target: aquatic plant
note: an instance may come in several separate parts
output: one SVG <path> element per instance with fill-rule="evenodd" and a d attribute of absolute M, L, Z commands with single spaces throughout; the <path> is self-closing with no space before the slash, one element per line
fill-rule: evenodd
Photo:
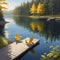
<path fill-rule="evenodd" d="M 45 52 L 42 56 L 41 54 L 41 60 L 60 60 L 59 56 L 60 57 L 59 45 L 58 47 L 58 45 L 54 47 L 52 46 L 49 47 L 53 49 L 47 54 Z"/>

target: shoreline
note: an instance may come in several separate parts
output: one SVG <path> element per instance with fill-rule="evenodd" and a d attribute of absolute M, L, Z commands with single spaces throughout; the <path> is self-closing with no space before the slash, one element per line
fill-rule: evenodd
<path fill-rule="evenodd" d="M 0 26 L 5 25 L 5 24 L 10 22 L 5 21 L 0 21 Z"/>
<path fill-rule="evenodd" d="M 24 15 L 13 15 L 16 17 L 24 17 L 35 18 L 55 18 L 60 19 L 60 15 L 48 16 L 35 16 L 31 15 L 33 16 L 28 15 L 30 16 Z"/>

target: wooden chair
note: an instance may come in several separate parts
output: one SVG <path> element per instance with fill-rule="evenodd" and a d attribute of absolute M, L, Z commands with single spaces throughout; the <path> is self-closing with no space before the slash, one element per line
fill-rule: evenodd
<path fill-rule="evenodd" d="M 15 37 L 16 42 L 19 42 L 21 40 L 21 36 L 18 34 L 16 34 Z"/>
<path fill-rule="evenodd" d="M 29 40 L 25 40 L 26 44 L 29 45 L 33 44 L 33 39 L 35 38 L 31 37 Z"/>

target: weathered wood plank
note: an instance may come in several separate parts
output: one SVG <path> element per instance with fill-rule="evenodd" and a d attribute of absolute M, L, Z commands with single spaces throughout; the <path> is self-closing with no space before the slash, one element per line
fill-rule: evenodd
<path fill-rule="evenodd" d="M 25 40 L 29 40 L 29 38 L 27 38 L 23 40 L 22 39 L 20 43 L 17 43 L 15 42 L 9 45 L 8 46 L 1 49 L 0 50 L 0 59 L 3 60 L 12 60 L 21 55 L 28 50 L 33 46 L 37 44 L 39 41 L 40 40 L 34 39 L 33 42 L 34 44 L 30 46 L 28 46 L 25 42 Z"/>

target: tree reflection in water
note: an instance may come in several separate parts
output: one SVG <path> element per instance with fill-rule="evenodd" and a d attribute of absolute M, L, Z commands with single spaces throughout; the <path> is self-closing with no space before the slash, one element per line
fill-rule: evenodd
<path fill-rule="evenodd" d="M 45 19 L 38 19 L 26 17 L 14 17 L 14 21 L 15 21 L 17 25 L 24 26 L 22 27 L 26 28 L 34 33 L 40 34 L 38 35 L 45 37 L 47 41 L 50 37 L 51 43 L 54 39 L 55 42 L 55 40 L 59 40 L 60 38 L 59 39 L 60 35 L 60 20 L 54 20 L 48 21 Z M 39 32 L 40 33 L 38 33 L 38 32 Z"/>

